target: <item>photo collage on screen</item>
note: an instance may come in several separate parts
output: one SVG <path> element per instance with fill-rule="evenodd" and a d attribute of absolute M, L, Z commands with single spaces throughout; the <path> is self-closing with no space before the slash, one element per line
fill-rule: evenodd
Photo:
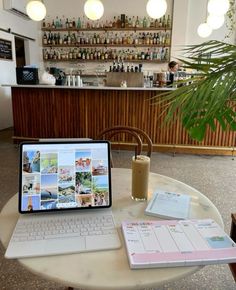
<path fill-rule="evenodd" d="M 103 156 L 107 156 L 106 148 L 99 148 L 99 150 L 90 148 L 88 149 L 77 149 L 51 150 L 37 150 L 33 151 L 27 150 L 23 151 L 22 166 L 22 211 L 28 211 L 65 208 L 90 207 L 105 206 L 109 204 L 109 191 L 108 168 L 108 160 Z"/>

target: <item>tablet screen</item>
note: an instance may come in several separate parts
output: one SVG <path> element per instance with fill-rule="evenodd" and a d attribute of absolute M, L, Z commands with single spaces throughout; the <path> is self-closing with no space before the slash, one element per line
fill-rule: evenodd
<path fill-rule="evenodd" d="M 105 207 L 111 207 L 111 185 L 110 162 L 110 145 L 108 141 L 100 141 L 66 142 L 25 142 L 20 145 L 20 166 L 19 211 L 22 213 L 30 212 L 47 211 L 71 209 L 79 209 Z"/>

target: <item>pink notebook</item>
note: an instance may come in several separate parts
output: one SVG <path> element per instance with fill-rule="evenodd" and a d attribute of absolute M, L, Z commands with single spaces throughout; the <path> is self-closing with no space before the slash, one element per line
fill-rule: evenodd
<path fill-rule="evenodd" d="M 124 236 L 128 258 L 131 269 L 146 268 L 168 267 L 185 266 L 191 266 L 226 263 L 236 263 L 236 245 L 233 241 L 216 222 L 211 219 L 205 219 L 201 220 L 182 220 L 142 221 L 123 221 L 122 228 Z"/>

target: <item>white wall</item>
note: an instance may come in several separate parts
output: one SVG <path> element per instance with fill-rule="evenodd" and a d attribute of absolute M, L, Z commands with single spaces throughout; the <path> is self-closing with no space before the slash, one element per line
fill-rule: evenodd
<path fill-rule="evenodd" d="M 11 41 L 13 50 L 12 52 L 13 56 L 13 60 L 0 60 L 0 70 L 1 72 L 0 77 L 0 81 L 5 84 L 10 83 L 15 83 L 15 51 L 14 38 L 11 34 L 5 33 L 0 31 L 0 38 L 3 39 Z M 13 122 L 12 120 L 12 116 L 11 95 L 11 90 L 10 88 L 2 87 L 0 85 L 0 129 L 5 129 L 3 128 L 11 127 Z"/>
<path fill-rule="evenodd" d="M 38 23 L 31 21 L 26 20 L 20 17 L 8 12 L 3 9 L 3 0 L 0 0 L 0 28 L 6 30 L 10 28 L 12 32 L 31 38 L 36 39 L 36 41 L 25 40 L 26 50 L 30 53 L 27 53 L 26 58 L 27 64 L 38 63 L 39 61 L 39 54 L 41 54 L 41 48 L 39 48 L 38 39 L 39 30 L 38 29 Z M 12 114 L 11 93 L 11 89 L 1 86 L 3 84 L 12 84 L 16 83 L 15 70 L 16 65 L 15 56 L 15 50 L 14 35 L 1 31 L 0 32 L 0 38 L 12 41 L 13 53 L 13 61 L 4 60 L 0 60 L 0 119 L 0 130 L 6 128 L 13 126 Z"/>

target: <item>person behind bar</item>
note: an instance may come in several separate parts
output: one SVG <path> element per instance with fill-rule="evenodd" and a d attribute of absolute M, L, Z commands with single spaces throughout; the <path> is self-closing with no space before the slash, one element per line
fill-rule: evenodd
<path fill-rule="evenodd" d="M 169 61 L 168 67 L 169 77 L 167 79 L 167 85 L 173 84 L 173 83 L 175 79 L 175 75 L 177 75 L 177 72 L 179 68 L 179 64 L 175 61 L 171 61 L 170 63 Z"/>
<path fill-rule="evenodd" d="M 179 65 L 177 62 L 173 61 L 171 61 L 171 63 L 170 61 L 168 65 L 169 71 L 169 72 L 174 73 L 176 73 L 178 71 Z"/>

